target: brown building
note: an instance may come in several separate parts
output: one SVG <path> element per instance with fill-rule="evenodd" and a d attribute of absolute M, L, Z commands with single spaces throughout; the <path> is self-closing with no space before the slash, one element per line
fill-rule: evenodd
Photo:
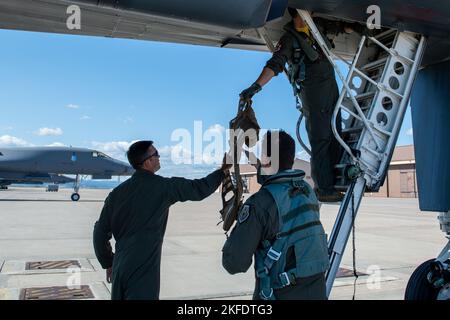
<path fill-rule="evenodd" d="M 414 145 L 408 145 L 406 146 L 400 146 L 396 147 L 390 164 L 388 173 L 386 177 L 383 185 L 377 193 L 366 193 L 366 196 L 402 198 L 417 198 L 418 194 L 417 186 L 416 169 L 414 150 Z"/>
<path fill-rule="evenodd" d="M 395 148 L 394 152 L 384 184 L 377 193 L 366 193 L 366 196 L 379 197 L 413 198 L 416 198 L 418 194 L 417 188 L 414 149 L 413 145 L 408 145 L 406 146 L 399 146 Z M 254 193 L 260 189 L 260 185 L 257 183 L 256 170 L 252 165 L 245 164 L 240 166 L 242 176 L 246 187 L 245 192 Z M 296 159 L 294 165 L 294 169 L 300 169 L 305 171 L 305 179 L 313 188 L 314 184 L 311 177 L 310 163 L 304 160 Z"/>
<path fill-rule="evenodd" d="M 244 191 L 248 193 L 253 193 L 257 192 L 260 188 L 260 184 L 258 184 L 257 179 L 257 173 L 255 167 L 249 164 L 241 164 L 240 167 L 241 175 L 243 179 L 244 183 Z M 311 171 L 309 162 L 299 159 L 295 159 L 293 169 L 300 169 L 305 171 L 305 180 L 313 186 L 313 182 L 311 176 Z"/>

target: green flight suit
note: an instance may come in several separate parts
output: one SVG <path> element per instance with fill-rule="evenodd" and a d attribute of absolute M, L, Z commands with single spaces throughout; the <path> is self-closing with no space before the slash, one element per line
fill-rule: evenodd
<path fill-rule="evenodd" d="M 218 170 L 201 179 L 190 180 L 182 178 L 167 178 L 141 170 L 137 170 L 130 179 L 124 182 L 114 189 L 107 197 L 99 219 L 95 224 L 93 238 L 95 253 L 102 267 L 106 269 L 112 266 L 113 270 L 111 299 L 159 299 L 160 285 L 160 267 L 162 246 L 168 218 L 169 208 L 172 204 L 181 201 L 200 201 L 213 193 L 218 188 L 224 177 L 223 170 Z M 113 235 L 116 242 L 114 255 L 109 241 Z"/>
<path fill-rule="evenodd" d="M 339 163 L 342 152 L 342 148 L 334 136 L 331 127 L 331 122 L 333 111 L 339 96 L 338 86 L 336 82 L 334 68 L 318 47 L 316 50 L 320 57 L 312 62 L 302 50 L 304 69 L 304 78 L 301 82 L 299 95 L 301 100 L 306 122 L 306 129 L 311 146 L 311 173 L 316 188 L 320 189 L 323 194 L 332 194 L 334 189 L 334 166 Z M 295 33 L 299 37 L 306 38 L 305 34 L 295 31 L 292 22 L 284 26 L 285 32 L 278 43 L 271 59 L 267 61 L 265 67 L 269 68 L 277 75 L 282 72 L 286 63 L 292 64 L 294 60 L 294 51 Z M 321 19 L 314 19 L 323 34 L 334 34 L 343 33 L 345 24 L 330 24 Z M 339 112 L 336 123 L 339 133 L 341 120 Z"/>
<path fill-rule="evenodd" d="M 278 209 L 274 199 L 267 189 L 261 189 L 244 203 L 249 206 L 249 213 L 245 220 L 239 216 L 234 228 L 224 244 L 222 251 L 222 266 L 231 274 L 246 272 L 252 264 L 252 258 L 263 240 L 274 240 L 279 230 L 279 224 Z M 319 273 L 308 277 L 297 278 L 294 284 L 281 289 L 274 290 L 274 294 L 277 300 L 327 300 L 326 292 L 325 273 Z M 296 264 L 295 254 L 291 251 L 287 251 L 287 259 L 286 270 L 293 268 Z M 260 300 L 259 291 L 260 293 L 259 282 L 255 275 L 255 287 L 253 297 L 254 300 Z"/>

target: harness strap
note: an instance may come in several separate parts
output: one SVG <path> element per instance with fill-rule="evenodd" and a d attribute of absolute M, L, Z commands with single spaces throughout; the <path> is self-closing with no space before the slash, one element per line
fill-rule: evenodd
<path fill-rule="evenodd" d="M 287 28 L 287 31 L 291 33 L 297 41 L 300 47 L 306 56 L 312 61 L 316 61 L 319 57 L 319 53 L 314 43 L 310 44 L 307 37 L 303 37 L 302 35 L 295 31 L 290 28 Z"/>
<path fill-rule="evenodd" d="M 305 229 L 311 227 L 316 226 L 321 224 L 321 222 L 319 221 L 312 221 L 314 222 L 307 223 L 296 227 L 288 231 L 279 233 L 277 235 L 277 239 L 280 239 L 288 236 L 293 234 L 294 233 Z"/>

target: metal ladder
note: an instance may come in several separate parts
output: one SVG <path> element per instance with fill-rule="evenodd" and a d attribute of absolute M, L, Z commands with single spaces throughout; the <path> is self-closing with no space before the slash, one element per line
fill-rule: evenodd
<path fill-rule="evenodd" d="M 393 30 L 387 30 L 371 37 L 362 36 L 358 49 L 351 64 L 329 50 L 308 11 L 298 10 L 299 14 L 308 25 L 316 41 L 333 66 L 343 85 L 342 89 L 333 114 L 332 125 L 333 133 L 345 151 L 340 162 L 336 167 L 337 175 L 336 189 L 347 191 L 342 202 L 331 234 L 328 241 L 330 267 L 326 275 L 327 293 L 329 297 L 360 203 L 365 191 L 378 191 L 385 178 L 407 107 L 413 83 L 419 68 L 425 45 L 425 37 L 418 34 Z M 341 60 L 349 66 L 348 76 L 344 77 L 334 60 Z M 342 116 L 342 129 L 336 121 L 340 112 Z"/>

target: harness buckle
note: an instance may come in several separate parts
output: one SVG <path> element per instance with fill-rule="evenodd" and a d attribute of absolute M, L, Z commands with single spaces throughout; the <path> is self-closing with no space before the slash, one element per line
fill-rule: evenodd
<path fill-rule="evenodd" d="M 291 283 L 289 275 L 288 276 L 287 272 L 282 272 L 284 273 L 279 274 L 280 281 L 283 287 L 289 286 Z"/>
<path fill-rule="evenodd" d="M 281 252 L 279 252 L 275 250 L 271 247 L 267 253 L 267 255 L 271 260 L 278 261 L 281 255 Z"/>
<path fill-rule="evenodd" d="M 260 297 L 264 300 L 271 300 L 273 297 L 273 288 L 270 288 L 270 291 L 268 295 L 266 295 L 264 289 L 260 291 Z"/>

